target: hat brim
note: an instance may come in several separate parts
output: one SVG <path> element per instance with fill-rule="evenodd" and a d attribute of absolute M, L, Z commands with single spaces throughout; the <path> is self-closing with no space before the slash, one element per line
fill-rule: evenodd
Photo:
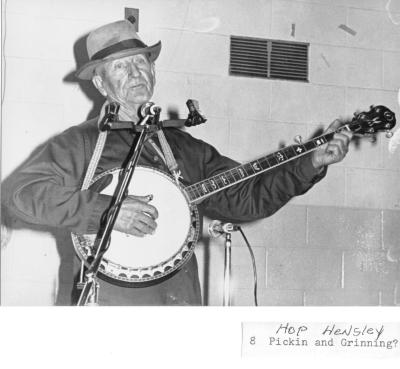
<path fill-rule="evenodd" d="M 153 62 L 157 59 L 160 53 L 161 49 L 161 41 L 158 41 L 157 43 L 151 46 L 143 48 L 136 48 L 123 50 L 110 55 L 103 59 L 90 61 L 82 66 L 77 70 L 75 74 L 77 78 L 84 80 L 91 80 L 94 74 L 95 68 L 103 63 L 129 56 L 146 53 L 149 54 L 149 59 Z"/>

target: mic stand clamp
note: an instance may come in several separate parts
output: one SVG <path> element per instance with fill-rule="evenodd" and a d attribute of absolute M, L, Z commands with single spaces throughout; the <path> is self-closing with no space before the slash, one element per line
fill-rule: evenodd
<path fill-rule="evenodd" d="M 154 128 L 146 123 L 149 120 L 158 124 L 160 111 L 158 111 L 153 115 L 146 115 L 139 124 L 139 134 L 135 137 L 118 179 L 118 183 L 115 190 L 109 207 L 102 219 L 100 229 L 97 235 L 94 246 L 95 256 L 87 258 L 88 266 L 84 275 L 85 279 L 81 293 L 77 305 L 78 306 L 98 305 L 99 284 L 97 280 L 97 275 L 102 259 L 110 244 L 111 238 L 111 233 L 120 210 L 122 203 L 128 195 L 128 188 L 147 136 Z M 115 107 L 113 103 L 108 113 L 106 108 L 106 117 L 103 121 L 100 128 L 109 127 L 116 115 L 115 108 L 117 113 L 120 106 Z"/>

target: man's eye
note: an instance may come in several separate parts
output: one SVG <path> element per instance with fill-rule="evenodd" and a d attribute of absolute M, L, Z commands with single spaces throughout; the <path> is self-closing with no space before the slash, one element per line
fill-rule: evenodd
<path fill-rule="evenodd" d="M 141 64 L 145 63 L 145 58 L 141 56 L 138 56 L 136 57 L 134 62 L 137 64 Z"/>
<path fill-rule="evenodd" d="M 124 66 L 122 62 L 118 62 L 114 64 L 114 69 L 122 69 Z"/>

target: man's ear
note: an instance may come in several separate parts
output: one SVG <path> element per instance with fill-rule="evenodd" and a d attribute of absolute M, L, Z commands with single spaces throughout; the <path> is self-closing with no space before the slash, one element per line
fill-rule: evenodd
<path fill-rule="evenodd" d="M 106 97 L 107 95 L 107 93 L 105 89 L 103 84 L 103 80 L 100 75 L 96 74 L 95 74 L 92 79 L 92 82 L 96 88 L 102 95 Z"/>

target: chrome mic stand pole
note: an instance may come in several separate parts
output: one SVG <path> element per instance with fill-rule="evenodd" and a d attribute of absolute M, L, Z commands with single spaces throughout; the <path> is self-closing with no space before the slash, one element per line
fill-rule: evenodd
<path fill-rule="evenodd" d="M 230 297 L 231 293 L 230 289 L 231 269 L 231 233 L 229 232 L 225 232 L 225 251 L 224 272 L 224 289 L 223 302 L 223 306 L 230 306 L 231 304 Z"/>

